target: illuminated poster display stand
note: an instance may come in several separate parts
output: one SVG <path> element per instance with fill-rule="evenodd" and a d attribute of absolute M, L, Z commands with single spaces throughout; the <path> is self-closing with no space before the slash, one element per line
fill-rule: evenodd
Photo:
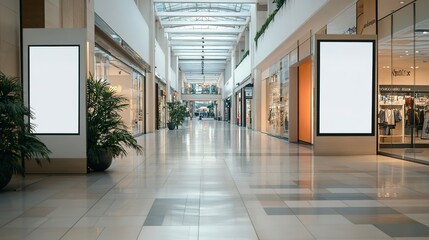
<path fill-rule="evenodd" d="M 324 155 L 372 154 L 376 154 L 376 138 L 375 134 L 376 120 L 375 116 L 376 80 L 376 41 L 374 36 L 326 35 L 324 36 L 316 36 L 316 93 L 315 126 L 316 130 L 315 139 L 315 154 Z"/>
<path fill-rule="evenodd" d="M 28 48 L 29 54 L 29 106 L 32 110 L 34 114 L 34 118 L 29 120 L 34 127 L 34 134 L 79 134 L 79 70 L 79 45 L 71 46 L 59 46 L 55 45 L 47 46 L 33 45 Z"/>
<path fill-rule="evenodd" d="M 86 65 L 87 45 L 85 29 L 23 29 L 22 58 L 24 97 L 24 102 L 34 112 L 34 119 L 27 119 L 34 127 L 34 132 L 47 146 L 53 152 L 50 156 L 51 161 L 42 163 L 42 168 L 32 161 L 26 162 L 26 171 L 33 173 L 87 173 L 86 148 Z"/>

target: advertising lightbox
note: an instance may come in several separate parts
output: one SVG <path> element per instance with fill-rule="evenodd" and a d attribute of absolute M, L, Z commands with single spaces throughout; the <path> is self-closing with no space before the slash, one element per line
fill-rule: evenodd
<path fill-rule="evenodd" d="M 374 136 L 375 132 L 374 123 L 374 111 L 375 59 L 375 40 L 326 40 L 318 39 L 317 44 L 317 136 Z"/>
<path fill-rule="evenodd" d="M 29 106 L 34 115 L 34 119 L 30 119 L 30 123 L 34 125 L 34 134 L 79 134 L 79 76 L 80 72 L 79 65 L 79 45 L 65 46 L 35 46 L 30 45 L 28 50 L 29 54 Z"/>

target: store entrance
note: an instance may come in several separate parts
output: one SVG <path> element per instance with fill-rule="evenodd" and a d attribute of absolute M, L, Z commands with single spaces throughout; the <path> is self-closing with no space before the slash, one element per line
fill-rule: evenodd
<path fill-rule="evenodd" d="M 201 120 L 213 120 L 217 118 L 216 114 L 217 112 L 217 105 L 216 101 L 195 101 L 194 103 L 193 101 L 193 106 L 190 110 L 194 118 Z"/>
<path fill-rule="evenodd" d="M 245 103 L 246 111 L 246 124 L 244 124 L 248 127 L 246 128 L 252 128 L 252 110 L 251 112 L 252 104 L 252 100 L 250 99 L 246 99 L 246 105 Z"/>

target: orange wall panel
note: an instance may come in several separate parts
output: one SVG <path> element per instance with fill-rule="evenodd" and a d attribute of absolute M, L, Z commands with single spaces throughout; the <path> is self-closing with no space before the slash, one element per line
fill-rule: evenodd
<path fill-rule="evenodd" d="M 304 63 L 299 66 L 299 84 L 298 88 L 299 94 L 299 137 L 299 141 L 311 143 L 312 136 L 311 117 L 312 108 L 311 99 L 312 86 L 311 82 L 312 76 L 312 64 L 309 60 L 309 62 Z"/>

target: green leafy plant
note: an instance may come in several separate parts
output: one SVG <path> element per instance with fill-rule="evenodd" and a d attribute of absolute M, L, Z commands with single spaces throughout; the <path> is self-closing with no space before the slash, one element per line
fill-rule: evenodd
<path fill-rule="evenodd" d="M 169 121 L 167 122 L 174 124 L 174 125 L 177 129 L 179 125 L 182 125 L 186 117 L 186 107 L 181 104 L 181 103 L 177 101 L 172 101 L 174 102 L 168 102 L 167 104 L 169 116 Z"/>
<path fill-rule="evenodd" d="M 276 8 L 268 17 L 264 23 L 261 27 L 261 29 L 257 31 L 256 36 L 255 34 L 254 40 L 256 44 L 257 47 L 258 43 L 258 40 L 266 30 L 271 22 L 274 21 L 274 18 L 277 13 L 282 6 L 283 6 L 286 1 L 287 0 L 274 0 L 273 3 L 276 3 Z"/>
<path fill-rule="evenodd" d="M 17 173 L 24 175 L 24 169 L 22 163 L 23 160 L 36 160 L 39 165 L 41 165 L 41 160 L 46 158 L 49 162 L 49 155 L 50 151 L 32 132 L 34 127 L 25 120 L 34 117 L 29 108 L 24 105 L 22 95 L 22 88 L 18 79 L 13 77 L 9 77 L 0 72 L 0 159 L 0 190 L 10 181 L 12 174 Z"/>
<path fill-rule="evenodd" d="M 273 3 L 276 3 L 276 8 L 279 9 L 282 7 L 286 0 L 274 0 Z"/>
<path fill-rule="evenodd" d="M 87 149 L 88 165 L 95 170 L 106 170 L 104 169 L 95 169 L 90 165 L 98 165 L 102 160 L 101 155 L 106 154 L 110 157 L 113 158 L 120 156 L 127 156 L 126 146 L 136 150 L 139 153 L 143 153 L 142 147 L 138 144 L 136 139 L 130 133 L 120 115 L 120 112 L 124 110 L 128 105 L 127 100 L 124 96 L 118 95 L 116 93 L 107 82 L 101 79 L 96 80 L 91 74 L 87 81 Z"/>

